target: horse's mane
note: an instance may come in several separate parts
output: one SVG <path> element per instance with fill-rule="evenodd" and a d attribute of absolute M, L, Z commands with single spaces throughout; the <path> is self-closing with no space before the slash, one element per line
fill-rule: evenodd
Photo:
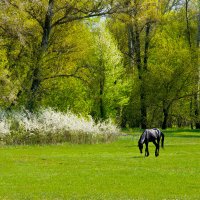
<path fill-rule="evenodd" d="M 140 137 L 139 142 L 139 143 L 143 144 L 144 143 L 147 132 L 147 131 L 146 129 Z"/>

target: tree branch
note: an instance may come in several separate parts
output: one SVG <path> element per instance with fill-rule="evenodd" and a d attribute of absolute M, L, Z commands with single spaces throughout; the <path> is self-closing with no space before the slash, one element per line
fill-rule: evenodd
<path fill-rule="evenodd" d="M 68 10 L 69 11 L 65 12 L 65 15 L 56 21 L 52 24 L 52 27 L 75 21 L 84 19 L 88 19 L 89 18 L 102 16 L 109 15 L 117 13 L 127 13 L 127 10 L 129 11 L 131 10 L 125 7 L 120 7 L 120 5 L 115 5 L 115 7 L 112 7 L 106 10 L 101 5 L 102 2 L 92 9 L 90 10 L 84 9 L 86 10 L 80 9 L 79 9 L 70 5 L 68 5 Z M 72 12 L 69 16 L 70 11 L 73 11 L 73 14 Z"/>

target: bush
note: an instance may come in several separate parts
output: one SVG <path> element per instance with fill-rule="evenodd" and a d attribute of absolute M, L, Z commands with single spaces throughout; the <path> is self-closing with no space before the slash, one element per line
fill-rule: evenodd
<path fill-rule="evenodd" d="M 49 108 L 47 109 L 42 109 L 39 113 L 22 112 L 0 113 L 0 137 L 4 144 L 43 144 L 67 142 L 78 143 L 91 143 L 110 142 L 114 140 L 117 136 L 119 134 L 119 130 L 110 120 L 102 122 L 95 123 L 93 119 L 89 115 L 86 120 L 84 117 L 75 115 L 70 112 L 64 113 L 55 111 Z"/>

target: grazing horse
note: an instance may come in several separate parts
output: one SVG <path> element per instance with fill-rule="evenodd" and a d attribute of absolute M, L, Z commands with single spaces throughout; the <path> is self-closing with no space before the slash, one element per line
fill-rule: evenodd
<path fill-rule="evenodd" d="M 164 146 L 164 135 L 159 129 L 155 128 L 151 129 L 146 129 L 141 136 L 138 142 L 138 146 L 141 154 L 142 152 L 144 142 L 146 146 L 145 151 L 145 156 L 149 156 L 148 144 L 149 142 L 153 142 L 153 143 L 156 147 L 155 154 L 156 158 L 159 154 L 160 142 L 161 137 L 162 138 L 161 143 L 162 149 Z"/>

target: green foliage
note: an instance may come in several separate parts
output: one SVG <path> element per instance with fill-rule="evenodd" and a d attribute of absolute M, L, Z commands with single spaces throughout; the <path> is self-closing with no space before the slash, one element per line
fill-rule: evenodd
<path fill-rule="evenodd" d="M 42 86 L 42 93 L 41 98 L 40 105 L 44 107 L 49 106 L 58 110 L 66 112 L 69 109 L 73 111 L 74 113 L 86 115 L 90 113 L 91 101 L 88 97 L 88 93 L 87 88 L 82 82 L 82 81 L 71 78 L 68 79 L 64 78 L 59 78 L 61 79 L 57 79 L 50 81 L 52 82 L 44 82 Z"/>
<path fill-rule="evenodd" d="M 10 102 L 14 99 L 15 93 L 14 87 L 10 79 L 10 73 L 7 66 L 8 65 L 8 61 L 6 55 L 6 51 L 5 49 L 1 49 L 0 52 L 0 92 L 0 106 L 6 107 L 6 105 L 9 105 L 9 101 Z"/>
<path fill-rule="evenodd" d="M 76 1 L 63 0 L 59 1 L 24 1 L 16 0 L 8 1 L 2 0 L 0 6 L 0 106 L 7 109 L 19 109 L 22 105 L 30 109 L 29 105 L 34 103 L 33 109 L 50 106 L 64 112 L 69 108 L 74 112 L 86 115 L 90 114 L 97 120 L 111 118 L 122 126 L 128 126 L 132 127 L 141 125 L 141 114 L 143 107 L 147 114 L 147 126 L 162 126 L 165 109 L 169 113 L 168 125 L 175 126 L 179 124 L 188 125 L 198 119 L 198 112 L 199 98 L 193 96 L 198 93 L 199 50 L 197 46 L 198 22 L 195 18 L 199 12 L 197 0 L 190 0 L 187 9 L 184 1 L 162 1 L 153 0 L 131 1 L 104 1 L 99 0 L 95 1 L 80 0 Z M 147 24 L 150 24 L 150 32 L 147 38 Z M 113 15 L 101 17 L 104 13 Z"/>
<path fill-rule="evenodd" d="M 175 116 L 180 116 L 187 119 L 187 123 L 186 124 L 190 122 L 189 112 L 186 111 L 189 107 L 190 98 L 195 91 L 195 67 L 193 64 L 193 57 L 183 34 L 180 35 L 180 30 L 184 30 L 184 23 L 182 24 L 170 19 L 175 17 L 170 15 L 166 17 L 166 21 L 171 21 L 170 25 L 165 25 L 158 29 L 152 39 L 152 46 L 155 47 L 151 49 L 149 57 L 149 71 L 147 76 L 148 100 L 149 106 L 152 111 L 157 113 L 155 120 L 156 121 L 163 116 L 158 113 L 161 112 L 164 107 L 170 107 L 174 104 L 173 110 L 171 114 Z M 158 126 L 160 124 L 155 124 L 151 114 L 152 120 L 150 122 Z M 174 105 L 179 105 L 179 101 L 182 106 L 178 108 Z M 175 117 L 177 121 L 179 117 Z M 184 114 L 182 111 L 185 110 Z"/>

